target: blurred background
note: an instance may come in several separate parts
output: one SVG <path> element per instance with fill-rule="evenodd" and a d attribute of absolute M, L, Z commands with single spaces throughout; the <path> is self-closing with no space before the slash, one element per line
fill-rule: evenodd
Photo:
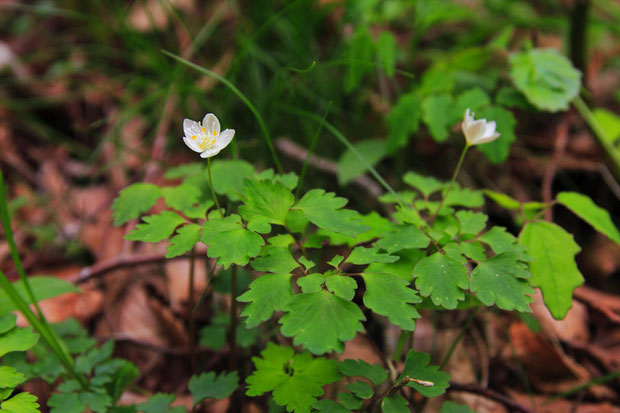
<path fill-rule="evenodd" d="M 158 249 L 122 240 L 129 228 L 114 228 L 108 207 L 121 189 L 135 181 L 162 182 L 167 168 L 201 160 L 182 143 L 184 117 L 200 121 L 206 112 L 217 114 L 223 128 L 236 129 L 235 141 L 217 158 L 241 158 L 261 170 L 277 167 L 256 115 L 228 85 L 170 56 L 176 55 L 227 79 L 255 107 L 267 130 L 284 171 L 299 173 L 309 150 L 313 146 L 305 188 L 322 187 L 350 199 L 350 206 L 364 212 L 385 208 L 378 200 L 384 191 L 332 131 L 346 136 L 392 186 L 403 190 L 402 175 L 409 170 L 449 180 L 465 142 L 458 126 L 466 107 L 476 108 L 477 114 L 497 121 L 501 139 L 470 152 L 458 179 L 467 186 L 503 192 L 523 202 L 552 200 L 556 191 L 567 190 L 586 193 L 618 219 L 620 215 L 619 157 L 620 139 L 620 3 L 613 0 L 295 0 L 182 0 L 98 1 L 54 0 L 19 2 L 0 0 L 0 166 L 8 183 L 16 238 L 27 272 L 52 274 L 77 282 L 83 267 L 104 264 L 133 252 L 154 253 Z M 46 305 L 53 322 L 75 317 L 100 337 L 114 337 L 161 347 L 184 344 L 177 314 L 187 296 L 187 262 L 166 263 L 166 281 L 154 280 L 142 271 L 128 269 L 115 273 L 105 291 L 96 280 L 84 285 L 85 294 L 67 295 Z M 575 323 L 554 332 L 554 337 L 597 346 L 598 363 L 620 363 L 620 299 L 620 249 L 568 212 L 553 209 L 553 219 L 572 233 L 583 250 L 577 261 L 588 283 L 576 304 Z M 515 86 L 511 77 L 510 55 L 532 47 L 551 48 L 568 57 L 582 73 L 582 96 L 610 140 L 603 143 L 574 108 L 552 112 L 535 107 Z M 535 373 L 542 353 L 521 323 L 513 330 L 516 350 Z M 154 389 L 177 390 L 152 373 L 166 364 L 142 360 L 140 351 L 124 348 Z M 494 223 L 514 230 L 519 219 L 489 201 L 488 211 Z M 0 242 L 0 269 L 15 277 L 5 241 Z M 572 369 L 561 356 L 556 361 L 562 378 Z M 604 306 L 589 320 L 587 309 L 597 302 Z M 555 351 L 546 338 L 541 341 L 544 351 Z M 601 400 L 618 398 L 605 392 Z M 546 372 L 536 378 L 545 384 Z"/>

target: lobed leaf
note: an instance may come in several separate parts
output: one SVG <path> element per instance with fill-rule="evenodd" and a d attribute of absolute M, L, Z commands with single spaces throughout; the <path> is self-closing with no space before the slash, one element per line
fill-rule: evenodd
<path fill-rule="evenodd" d="M 557 195 L 558 202 L 563 205 L 588 223 L 598 231 L 617 243 L 620 244 L 620 232 L 613 222 L 608 211 L 595 204 L 589 196 L 574 192 L 562 192 Z"/>
<path fill-rule="evenodd" d="M 290 281 L 291 274 L 266 274 L 251 282 L 249 290 L 236 299 L 241 302 L 249 303 L 240 315 L 246 318 L 245 323 L 247 327 L 254 327 L 267 320 L 272 316 L 273 312 L 283 310 L 288 302 L 293 297 L 293 293 Z"/>
<path fill-rule="evenodd" d="M 433 383 L 430 387 L 424 386 L 414 381 L 409 381 L 407 386 L 412 388 L 425 397 L 435 397 L 444 393 L 449 386 L 450 374 L 440 371 L 438 366 L 429 365 L 430 359 L 430 355 L 425 352 L 417 352 L 411 349 L 407 355 L 403 371 L 398 379 L 399 382 L 407 378 L 415 379 Z"/>
<path fill-rule="evenodd" d="M 251 258 L 258 256 L 264 243 L 263 238 L 255 232 L 245 229 L 242 224 L 239 215 L 233 214 L 227 217 L 219 219 L 212 219 L 205 223 L 202 229 L 201 240 L 209 246 L 208 253 L 209 257 L 218 259 L 218 264 L 228 268 L 231 264 L 235 264 L 243 266 L 247 264 Z"/>
<path fill-rule="evenodd" d="M 186 222 L 186 220 L 173 211 L 163 211 L 159 214 L 151 215 L 143 218 L 144 223 L 137 225 L 135 229 L 125 236 L 125 239 L 133 241 L 152 242 L 159 242 L 169 238 L 178 226 Z"/>
<path fill-rule="evenodd" d="M 410 283 L 394 275 L 367 273 L 362 274 L 366 287 L 366 291 L 363 299 L 364 305 L 376 313 L 387 317 L 394 324 L 405 330 L 413 331 L 415 327 L 414 319 L 420 318 L 420 315 L 411 303 L 418 303 L 422 301 L 415 291 L 409 288 Z"/>
<path fill-rule="evenodd" d="M 235 391 L 238 386 L 239 378 L 237 372 L 234 371 L 229 373 L 222 373 L 216 376 L 216 372 L 206 372 L 199 375 L 194 375 L 190 380 L 188 386 L 193 398 L 193 406 L 197 405 L 207 398 L 220 399 L 227 398 Z"/>
<path fill-rule="evenodd" d="M 419 261 L 414 270 L 413 274 L 416 279 L 416 285 L 421 295 L 426 297 L 430 296 L 433 303 L 440 306 L 450 309 L 456 308 L 458 301 L 464 300 L 464 294 L 462 290 L 469 287 L 468 271 L 464 264 L 452 258 L 438 252 L 432 255 Z"/>
<path fill-rule="evenodd" d="M 114 201 L 110 207 L 113 211 L 114 225 L 118 226 L 138 217 L 143 213 L 148 211 L 157 201 L 161 195 L 160 188 L 153 184 L 141 183 L 135 183 L 121 190 L 118 197 Z"/>
<path fill-rule="evenodd" d="M 300 210 L 305 214 L 309 221 L 321 228 L 346 235 L 351 236 L 356 236 L 370 229 L 361 223 L 359 214 L 353 210 L 341 209 L 347 202 L 346 198 L 336 197 L 334 193 L 327 193 L 321 189 L 313 189 L 306 193 L 303 197 L 293 208 Z"/>

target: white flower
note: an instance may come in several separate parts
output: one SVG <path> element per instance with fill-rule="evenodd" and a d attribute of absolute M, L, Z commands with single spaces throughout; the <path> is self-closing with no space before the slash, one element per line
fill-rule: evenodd
<path fill-rule="evenodd" d="M 214 114 L 208 112 L 203 119 L 202 124 L 198 122 L 188 119 L 184 119 L 183 126 L 185 136 L 183 138 L 186 145 L 195 152 L 199 152 L 202 158 L 208 158 L 218 154 L 224 148 L 230 143 L 234 136 L 235 132 L 233 129 L 227 129 L 220 133 L 220 122 Z"/>
<path fill-rule="evenodd" d="M 500 134 L 496 132 L 496 122 L 494 121 L 489 122 L 485 119 L 474 120 L 474 112 L 470 117 L 470 109 L 468 108 L 465 113 L 463 121 L 461 125 L 464 134 L 468 145 L 475 145 L 489 142 L 498 138 Z"/>

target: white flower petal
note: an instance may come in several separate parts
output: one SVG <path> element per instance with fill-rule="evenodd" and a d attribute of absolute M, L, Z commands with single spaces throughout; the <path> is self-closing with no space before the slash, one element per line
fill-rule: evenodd
<path fill-rule="evenodd" d="M 206 133 L 207 133 L 209 137 L 216 136 L 220 134 L 220 123 L 217 117 L 213 113 L 209 113 L 204 116 L 202 123 L 202 126 L 206 129 Z M 213 135 L 214 130 L 216 133 L 216 135 Z"/>
<path fill-rule="evenodd" d="M 200 124 L 198 122 L 188 119 L 184 119 L 183 124 L 183 129 L 186 137 L 187 137 L 191 139 L 192 136 L 196 136 L 198 137 L 202 135 Z"/>
<path fill-rule="evenodd" d="M 492 134 L 487 136 L 487 135 L 479 139 L 474 143 L 478 144 L 482 144 L 485 143 L 490 142 L 498 138 L 500 135 L 500 134 L 496 132 Z"/>
<path fill-rule="evenodd" d="M 235 130 L 233 129 L 226 129 L 218 136 L 216 142 L 214 146 L 221 146 L 221 148 L 223 148 L 227 146 L 232 140 L 235 134 Z"/>
<path fill-rule="evenodd" d="M 465 136 L 468 141 L 473 144 L 477 142 L 478 139 L 482 137 L 486 129 L 486 124 L 484 120 L 477 120 L 470 123 L 466 127 L 465 132 Z"/>
<path fill-rule="evenodd" d="M 186 145 L 192 150 L 196 152 L 202 152 L 203 150 L 204 149 L 200 149 L 199 146 L 198 140 L 192 140 L 191 138 L 183 137 L 183 140 Z"/>
<path fill-rule="evenodd" d="M 215 146 L 203 152 L 200 156 L 203 158 L 208 158 L 216 155 L 224 148 L 216 148 Z"/>

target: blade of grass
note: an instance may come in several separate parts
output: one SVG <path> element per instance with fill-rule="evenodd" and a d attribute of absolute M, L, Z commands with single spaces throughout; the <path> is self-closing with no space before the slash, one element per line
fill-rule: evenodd
<path fill-rule="evenodd" d="M 283 173 L 283 169 L 272 142 L 270 134 L 262 117 L 256 108 L 248 98 L 233 84 L 221 75 L 195 64 L 179 56 L 162 49 L 162 53 L 206 75 L 214 78 L 218 80 L 228 87 L 250 110 L 254 115 L 258 122 L 272 157 L 274 163 L 279 173 Z"/>
<path fill-rule="evenodd" d="M 579 392 L 590 387 L 594 385 L 601 384 L 615 379 L 620 377 L 620 370 L 618 370 L 607 374 L 593 379 L 587 382 L 582 384 L 560 393 L 552 397 L 541 404 L 543 406 L 551 403 L 556 400 L 561 399 Z"/>
<path fill-rule="evenodd" d="M 306 173 L 309 160 L 312 155 L 313 154 L 324 123 L 332 105 L 332 101 L 330 101 L 323 115 L 322 120 L 319 125 L 313 137 L 307 154 L 305 159 L 303 163 L 297 188 L 295 195 L 295 199 L 299 198 L 303 185 Z"/>

